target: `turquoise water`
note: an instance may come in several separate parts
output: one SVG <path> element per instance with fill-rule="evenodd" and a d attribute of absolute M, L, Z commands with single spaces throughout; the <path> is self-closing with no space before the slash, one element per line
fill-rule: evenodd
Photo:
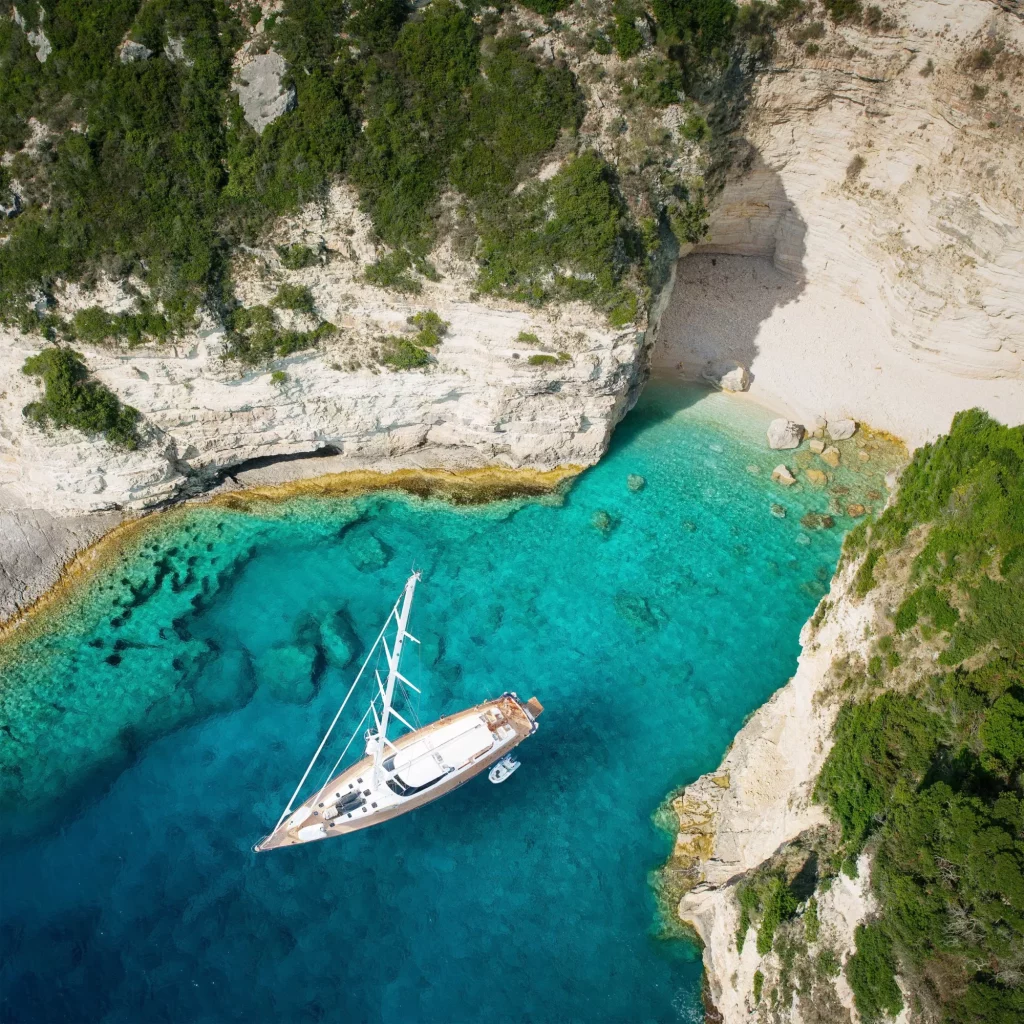
<path fill-rule="evenodd" d="M 804 511 L 824 511 L 825 495 L 796 489 L 782 495 L 767 479 L 775 460 L 763 447 L 764 413 L 725 397 L 653 384 L 617 434 L 609 456 L 561 497 L 461 508 L 399 495 L 372 495 L 345 501 L 300 501 L 250 514 L 207 506 L 171 518 L 138 541 L 61 615 L 6 654 L 2 692 L 4 818 L 2 1016 L 5 1021 L 595 1022 L 700 1020 L 700 964 L 689 943 L 660 938 L 648 877 L 672 843 L 650 820 L 667 791 L 714 767 L 745 717 L 793 672 L 801 626 L 824 590 L 838 554 L 840 531 L 806 531 L 798 521 Z M 499 788 L 479 778 L 438 803 L 379 828 L 299 849 L 255 856 L 250 847 L 275 821 L 358 664 L 413 564 L 424 572 L 409 628 L 424 641 L 404 665 L 421 688 L 423 721 L 511 689 L 544 702 L 539 732 L 519 749 L 523 768 Z M 647 486 L 631 492 L 627 475 L 642 474 Z M 775 500 L 788 507 L 783 520 L 769 512 Z"/>

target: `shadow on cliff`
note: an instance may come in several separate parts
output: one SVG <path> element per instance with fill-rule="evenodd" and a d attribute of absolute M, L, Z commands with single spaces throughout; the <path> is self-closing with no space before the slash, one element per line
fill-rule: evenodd
<path fill-rule="evenodd" d="M 737 140 L 733 154 L 735 161 L 713 206 L 707 239 L 677 261 L 674 291 L 662 318 L 652 358 L 653 372 L 678 371 L 684 378 L 712 383 L 737 365 L 749 370 L 760 351 L 758 339 L 762 326 L 777 310 L 795 301 L 805 289 L 806 225 L 788 196 L 779 175 L 767 166 L 757 151 L 745 140 Z"/>

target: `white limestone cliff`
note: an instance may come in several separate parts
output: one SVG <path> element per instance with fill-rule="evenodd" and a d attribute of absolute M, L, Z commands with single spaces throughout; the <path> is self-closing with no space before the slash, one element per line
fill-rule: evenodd
<path fill-rule="evenodd" d="M 847 564 L 834 578 L 820 624 L 806 624 L 801 637 L 803 648 L 794 677 L 746 722 L 717 770 L 701 777 L 675 797 L 672 805 L 680 821 L 672 865 L 686 874 L 692 887 L 679 902 L 679 917 L 694 929 L 704 945 L 704 959 L 710 999 L 724 1024 L 754 1024 L 761 1011 L 753 996 L 755 972 L 769 973 L 770 965 L 749 939 L 738 952 L 736 940 L 739 918 L 736 890 L 745 877 L 798 837 L 828 821 L 825 809 L 813 801 L 814 784 L 832 744 L 831 732 L 841 703 L 832 665 L 845 659 L 866 658 L 871 636 L 877 632 L 876 618 L 890 592 L 884 590 L 861 601 L 852 595 L 851 586 L 857 563 Z M 855 880 L 841 875 L 819 901 L 818 912 L 828 944 L 842 961 L 853 952 L 853 932 L 871 910 L 871 895 L 867 887 L 868 865 L 864 860 Z M 833 1016 L 834 1024 L 853 1019 L 852 997 L 842 976 L 835 980 L 835 994 L 845 1016 Z M 797 1024 L 804 1020 L 798 997 L 788 1019 Z"/>
<path fill-rule="evenodd" d="M 889 0 L 879 30 L 832 25 L 819 8 L 805 20 L 824 19 L 825 36 L 803 49 L 783 29 L 773 64 L 758 78 L 737 145 L 737 158 L 713 212 L 708 239 L 680 262 L 674 298 L 666 316 L 653 364 L 699 378 L 710 364 L 729 358 L 751 370 L 750 394 L 804 421 L 812 415 L 861 419 L 917 445 L 945 430 L 955 410 L 979 404 L 1005 423 L 1024 417 L 1024 187 L 1018 170 L 1024 163 L 1021 105 L 1024 95 L 1024 20 L 985 1 Z"/>

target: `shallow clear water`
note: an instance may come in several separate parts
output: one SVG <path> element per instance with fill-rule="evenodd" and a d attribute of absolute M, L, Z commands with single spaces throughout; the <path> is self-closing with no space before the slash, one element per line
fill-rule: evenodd
<path fill-rule="evenodd" d="M 654 384 L 620 430 L 608 458 L 576 482 L 565 497 L 461 509 L 396 494 L 344 501 L 297 501 L 249 515 L 209 506 L 173 516 L 137 541 L 39 635 L 21 640 L 2 665 L 3 789 L 8 838 L 3 847 L 2 1017 L 5 1021 L 645 1021 L 700 1020 L 700 960 L 688 943 L 660 938 L 647 874 L 667 856 L 672 839 L 652 826 L 651 815 L 668 791 L 714 766 L 745 717 L 793 672 L 801 626 L 823 592 L 838 553 L 840 530 L 807 532 L 798 519 L 826 499 L 798 488 L 781 496 L 767 478 L 775 460 L 762 444 L 766 415 L 733 399 Z M 440 802 L 382 827 L 308 847 L 255 856 L 250 847 L 273 824 L 350 680 L 360 643 L 371 641 L 413 564 L 424 572 L 409 628 L 424 641 L 404 669 L 422 688 L 423 721 L 512 689 L 545 705 L 539 732 L 519 749 L 523 768 L 499 788 L 479 778 Z M 638 494 L 626 487 L 631 472 L 647 478 Z M 609 531 L 592 524 L 599 510 L 612 517 Z M 785 520 L 769 514 L 779 499 L 789 508 Z"/>

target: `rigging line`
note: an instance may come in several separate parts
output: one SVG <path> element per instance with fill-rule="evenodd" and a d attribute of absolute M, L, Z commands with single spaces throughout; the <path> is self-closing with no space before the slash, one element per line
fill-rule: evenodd
<path fill-rule="evenodd" d="M 378 646 L 392 619 L 396 614 L 402 598 L 401 595 L 396 601 L 383 626 L 337 712 L 294 792 L 288 802 L 285 809 L 271 833 L 275 833 L 292 809 L 292 805 L 302 788 L 314 764 L 319 757 L 339 718 L 368 664 L 373 652 Z"/>
<path fill-rule="evenodd" d="M 312 803 L 317 803 L 320 799 L 327 788 L 327 786 L 341 762 L 344 758 L 351 744 L 362 727 L 371 711 L 372 705 L 367 707 L 366 711 L 350 737 L 338 759 L 328 773 L 327 777 L 316 795 L 313 799 Z"/>

